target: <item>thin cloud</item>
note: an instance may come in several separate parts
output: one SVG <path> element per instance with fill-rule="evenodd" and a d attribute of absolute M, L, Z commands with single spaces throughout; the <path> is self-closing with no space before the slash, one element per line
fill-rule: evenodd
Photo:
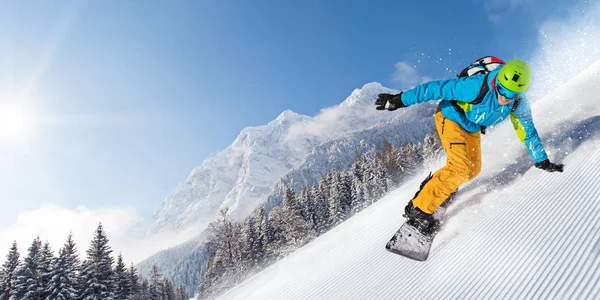
<path fill-rule="evenodd" d="M 345 111 L 337 106 L 323 109 L 321 111 L 318 115 L 309 122 L 293 125 L 288 132 L 287 139 L 297 140 L 300 136 L 322 136 L 328 133 L 332 133 L 337 131 L 341 125 L 339 121 Z"/>
<path fill-rule="evenodd" d="M 116 240 L 122 238 L 126 228 L 141 220 L 134 207 L 119 207 L 92 209 L 83 206 L 73 209 L 60 207 L 47 203 L 36 210 L 20 213 L 15 223 L 0 231 L 0 261 L 6 258 L 1 253 L 7 253 L 12 242 L 16 240 L 22 256 L 26 254 L 26 250 L 38 235 L 43 242 L 48 241 L 51 245 L 55 255 L 62 246 L 71 232 L 78 248 L 80 257 L 84 258 L 87 249 L 99 223 L 102 223 L 110 241 L 111 246 L 115 252 L 121 251 Z M 124 252 L 125 260 L 134 261 L 140 258 Z"/>
<path fill-rule="evenodd" d="M 400 61 L 395 64 L 395 71 L 393 75 L 392 81 L 397 84 L 398 84 L 400 88 L 405 89 L 411 88 L 417 85 L 431 80 L 431 78 L 424 76 L 419 75 L 417 71 L 414 67 L 403 61 Z"/>
<path fill-rule="evenodd" d="M 355 130 L 365 128 L 390 119 L 395 114 L 384 114 L 374 109 L 373 105 L 378 93 L 397 93 L 398 91 L 387 88 L 378 83 L 368 83 L 360 89 L 355 89 L 347 99 L 338 105 L 322 109 L 316 116 L 301 122 L 295 124 L 290 127 L 286 136 L 286 141 L 290 140 L 295 141 L 290 145 L 301 143 L 304 141 L 321 142 L 339 137 Z"/>
<path fill-rule="evenodd" d="M 46 204 L 35 210 L 21 213 L 17 217 L 17 221 L 8 227 L 0 229 L 0 264 L 3 263 L 11 245 L 16 239 L 22 256 L 26 255 L 27 248 L 38 235 L 43 242 L 49 242 L 56 256 L 69 234 L 73 233 L 73 238 L 77 245 L 79 257 L 83 260 L 98 225 L 101 222 L 109 240 L 109 245 L 113 251 L 115 256 L 121 252 L 127 262 L 139 263 L 144 259 L 160 251 L 180 244 L 198 236 L 208 225 L 204 223 L 195 225 L 183 230 L 166 231 L 148 237 L 134 238 L 130 235 L 130 229 L 143 220 L 134 207 L 110 207 L 95 209 L 88 208 L 83 206 L 71 209 L 57 206 L 52 204 Z"/>

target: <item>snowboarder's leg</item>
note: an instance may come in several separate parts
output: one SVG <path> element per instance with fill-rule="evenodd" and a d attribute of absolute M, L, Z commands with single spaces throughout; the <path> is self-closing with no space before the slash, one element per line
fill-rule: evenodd
<path fill-rule="evenodd" d="M 415 207 L 428 214 L 433 214 L 436 209 L 440 206 L 445 199 L 462 184 L 474 178 L 480 173 L 481 165 L 480 132 L 470 133 L 463 129 L 459 124 L 447 119 L 438 111 L 435 115 L 436 127 L 447 156 L 446 166 L 435 172 L 432 177 L 417 196 L 412 202 Z"/>

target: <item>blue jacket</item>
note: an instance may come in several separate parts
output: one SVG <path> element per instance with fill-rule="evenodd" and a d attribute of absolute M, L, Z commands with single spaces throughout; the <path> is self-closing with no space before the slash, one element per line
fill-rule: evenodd
<path fill-rule="evenodd" d="M 468 77 L 463 77 L 455 79 L 432 81 L 403 92 L 400 100 L 407 106 L 434 100 L 440 100 L 439 107 L 444 116 L 462 126 L 467 132 L 479 132 L 482 126 L 493 126 L 510 117 L 518 137 L 525 145 L 530 155 L 536 163 L 543 161 L 548 158 L 532 119 L 531 109 L 527 99 L 523 96 L 514 112 L 510 112 L 516 102 L 503 106 L 499 104 L 496 93 L 493 87 L 499 68 L 489 73 L 487 82 L 489 90 L 480 104 L 469 104 L 479 95 L 485 77 L 484 73 Z M 449 100 L 457 100 L 464 113 L 459 111 Z"/>

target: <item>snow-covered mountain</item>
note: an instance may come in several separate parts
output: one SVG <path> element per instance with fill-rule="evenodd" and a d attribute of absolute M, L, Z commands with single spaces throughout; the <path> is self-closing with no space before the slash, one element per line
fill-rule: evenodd
<path fill-rule="evenodd" d="M 483 168 L 478 178 L 461 188 L 456 201 L 445 213 L 446 225 L 435 239 L 429 261 L 416 262 L 386 251 L 383 247 L 404 220 L 401 215 L 405 206 L 426 174 L 420 174 L 363 211 L 223 295 L 219 299 L 494 299 L 600 299 L 600 180 L 600 107 L 596 96 L 600 94 L 600 60 L 548 96 L 533 101 L 534 120 L 551 159 L 565 164 L 565 173 L 550 173 L 534 168 L 533 163 L 517 138 L 511 125 L 506 122 L 494 129 L 482 138 Z M 578 101 L 563 101 L 567 96 Z"/>
<path fill-rule="evenodd" d="M 267 200 L 266 207 L 269 209 L 282 203 L 282 184 L 288 184 L 298 190 L 302 187 L 317 183 L 331 168 L 340 170 L 349 168 L 353 162 L 355 151 L 362 154 L 372 155 L 373 148 L 381 148 L 383 136 L 392 144 L 403 145 L 410 141 L 417 143 L 422 143 L 425 136 L 432 131 L 434 126 L 432 115 L 436 104 L 432 103 L 423 105 L 417 110 L 407 110 L 402 114 L 382 114 L 389 119 L 382 120 L 371 127 L 364 129 L 355 128 L 350 132 L 340 135 L 336 138 L 332 135 L 327 135 L 327 138 L 319 137 L 327 141 L 316 146 L 294 167 L 272 185 L 268 194 L 261 198 L 259 202 L 253 203 L 251 209 Z M 206 248 L 202 241 L 208 235 L 200 229 L 193 240 L 185 243 L 159 252 L 139 263 L 138 268 L 143 275 L 147 275 L 155 264 L 170 278 L 175 282 L 183 285 L 190 291 L 194 291 L 197 286 L 200 266 L 205 265 L 205 254 Z M 367 107 L 361 109 L 374 111 L 374 106 L 370 102 Z"/>
<path fill-rule="evenodd" d="M 374 126 L 359 131 L 355 131 L 333 139 L 316 146 L 311 153 L 304 157 L 303 161 L 279 179 L 277 186 L 268 197 L 267 209 L 279 205 L 283 199 L 283 187 L 287 186 L 299 191 L 304 187 L 316 184 L 330 170 L 342 170 L 349 169 L 354 161 L 354 152 L 369 156 L 373 156 L 373 148 L 381 150 L 383 137 L 393 145 L 406 145 L 409 141 L 417 144 L 422 143 L 426 135 L 433 133 L 435 126 L 432 116 L 435 110 L 436 103 L 428 103 L 423 105 L 417 110 L 412 110 L 407 114 L 400 114 L 385 122 L 381 122 Z M 372 111 L 374 107 L 369 107 Z"/>
<path fill-rule="evenodd" d="M 193 170 L 185 182 L 178 185 L 164 201 L 151 218 L 145 221 L 134 229 L 143 235 L 149 235 L 166 230 L 183 230 L 191 225 L 205 224 L 213 220 L 221 208 L 228 208 L 231 216 L 240 219 L 249 214 L 260 202 L 264 201 L 280 178 L 303 163 L 307 155 L 314 154 L 315 147 L 353 132 L 357 132 L 399 116 L 390 114 L 373 113 L 373 102 L 379 92 L 395 92 L 377 83 L 368 83 L 363 88 L 354 90 L 349 97 L 338 106 L 325 109 L 318 117 L 310 117 L 297 114 L 289 110 L 283 112 L 274 120 L 263 126 L 250 127 L 243 129 L 232 144 Z M 354 151 L 348 151 L 348 156 L 352 157 Z"/>

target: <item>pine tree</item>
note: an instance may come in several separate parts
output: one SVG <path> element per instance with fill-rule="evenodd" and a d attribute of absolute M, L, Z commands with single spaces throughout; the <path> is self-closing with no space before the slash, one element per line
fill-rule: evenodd
<path fill-rule="evenodd" d="M 303 221 L 307 223 L 311 222 L 310 221 L 310 212 L 308 200 L 309 202 L 310 200 L 308 196 L 308 189 L 305 187 L 301 189 L 300 193 L 297 197 L 298 204 L 301 211 L 300 215 L 301 215 Z"/>
<path fill-rule="evenodd" d="M 366 163 L 363 168 L 363 176 L 362 174 L 363 182 L 363 189 L 364 193 L 365 201 L 367 205 L 373 202 L 374 202 L 374 186 L 373 182 L 375 182 L 375 177 L 374 162 L 370 163 Z"/>
<path fill-rule="evenodd" d="M 308 226 L 304 220 L 303 215 L 303 211 L 296 196 L 295 191 L 290 188 L 286 188 L 284 200 L 283 215 L 280 221 L 282 225 L 283 231 L 286 238 L 285 247 L 290 246 L 292 247 L 284 250 L 287 251 L 302 246 L 308 231 Z"/>
<path fill-rule="evenodd" d="M 128 298 L 131 294 L 131 284 L 130 279 L 128 276 L 127 269 L 123 260 L 121 252 L 118 256 L 116 264 L 113 273 L 113 279 L 114 287 L 113 285 L 114 297 L 115 300 L 124 300 Z"/>
<path fill-rule="evenodd" d="M 128 295 L 132 296 L 140 293 L 141 289 L 139 278 L 137 271 L 133 264 L 132 262 L 127 273 L 130 290 L 126 291 Z"/>
<path fill-rule="evenodd" d="M 138 300 L 153 300 L 157 298 L 152 298 L 152 296 L 150 293 L 149 283 L 147 280 L 143 279 L 140 284 L 140 289 L 139 293 L 136 294 L 135 299 Z"/>
<path fill-rule="evenodd" d="M 372 191 L 372 196 L 374 201 L 378 200 L 387 192 L 388 188 L 387 176 L 385 168 L 383 164 L 382 158 L 376 158 L 373 163 L 374 171 L 374 176 L 371 178 L 372 182 L 370 183 L 373 188 Z"/>
<path fill-rule="evenodd" d="M 51 285 L 51 281 L 53 274 L 53 266 L 55 262 L 55 259 L 52 252 L 50 244 L 47 242 L 45 242 L 40 254 L 39 279 L 39 287 L 38 294 L 42 299 L 46 299 L 50 294 Z"/>
<path fill-rule="evenodd" d="M 351 201 L 351 185 L 350 181 L 346 175 L 341 173 L 337 171 L 333 171 L 332 179 L 330 182 L 330 204 L 329 208 L 330 218 L 330 225 L 336 225 L 342 222 L 349 217 L 350 213 Z"/>
<path fill-rule="evenodd" d="M 390 187 L 397 187 L 401 183 L 404 178 L 404 165 L 402 159 L 401 151 L 399 148 L 392 146 L 389 151 L 383 157 L 383 163 L 388 180 L 387 185 Z"/>
<path fill-rule="evenodd" d="M 341 199 L 338 188 L 339 188 L 339 184 L 337 180 L 337 176 L 333 176 L 332 180 L 328 180 L 329 184 L 329 215 L 330 219 L 329 222 L 332 226 L 336 226 L 338 224 L 343 220 L 342 211 L 342 205 L 340 201 Z"/>
<path fill-rule="evenodd" d="M 363 180 L 364 170 L 365 166 L 367 163 L 366 159 L 364 156 L 357 152 L 355 152 L 354 160 L 353 164 L 351 168 L 352 175 L 358 179 L 358 181 L 362 182 Z"/>
<path fill-rule="evenodd" d="M 312 240 L 317 233 L 316 229 L 316 211 L 317 207 L 316 205 L 314 196 L 311 189 L 308 187 L 306 187 L 301 190 L 300 198 L 300 202 L 302 207 L 302 211 L 303 219 L 307 226 L 307 230 L 308 238 Z"/>
<path fill-rule="evenodd" d="M 25 300 L 32 299 L 40 299 L 42 295 L 40 294 L 41 286 L 39 275 L 40 265 L 40 259 L 42 247 L 41 241 L 38 236 L 32 243 L 28 250 L 28 256 L 25 258 L 23 263 L 17 271 L 17 277 L 15 283 L 15 288 L 11 295 L 12 299 L 21 299 Z"/>
<path fill-rule="evenodd" d="M 175 289 L 171 281 L 166 279 L 163 282 L 163 288 L 162 299 L 167 300 L 177 300 L 176 298 L 176 294 Z"/>
<path fill-rule="evenodd" d="M 69 234 L 68 238 L 63 247 L 59 251 L 59 255 L 54 264 L 51 278 L 49 284 L 49 288 L 46 292 L 48 293 L 48 299 L 67 300 L 75 300 L 79 298 L 79 292 L 77 289 L 77 282 L 79 266 L 79 260 L 75 243 L 72 238 L 72 234 Z"/>
<path fill-rule="evenodd" d="M 270 239 L 267 245 L 267 249 L 274 259 L 277 259 L 281 253 L 281 251 L 285 246 L 288 242 L 288 237 L 286 236 L 284 222 L 285 215 L 284 210 L 280 207 L 275 207 L 270 211 L 269 216 L 269 223 Z"/>
<path fill-rule="evenodd" d="M 199 280 L 198 289 L 205 297 L 218 294 L 234 285 L 243 278 L 242 269 L 243 245 L 242 236 L 242 225 L 231 221 L 227 217 L 227 209 L 220 211 L 220 216 L 216 222 L 211 223 L 209 227 L 211 232 L 207 246 L 212 252 L 206 268 L 202 270 L 201 280 Z"/>
<path fill-rule="evenodd" d="M 440 138 L 437 134 L 427 134 L 424 139 L 423 148 L 423 152 L 424 162 L 425 166 L 429 167 L 435 162 L 442 156 L 442 149 L 443 149 Z"/>
<path fill-rule="evenodd" d="M 187 290 L 186 288 L 182 286 L 178 286 L 176 290 L 176 299 L 179 300 L 187 300 L 189 299 L 189 295 Z"/>
<path fill-rule="evenodd" d="M 17 278 L 17 270 L 20 264 L 20 256 L 18 250 L 18 246 L 16 241 L 14 241 L 6 257 L 6 259 L 0 270 L 0 300 L 9 300 L 15 288 L 14 284 Z"/>
<path fill-rule="evenodd" d="M 314 231 L 319 235 L 327 231 L 330 227 L 330 205 L 329 200 L 324 194 L 327 187 L 322 187 L 326 181 L 321 179 L 320 187 L 313 186 L 312 191 L 313 196 L 314 194 L 315 216 L 315 226 Z"/>
<path fill-rule="evenodd" d="M 340 183 L 341 185 L 340 190 L 341 202 L 343 206 L 344 211 L 347 217 L 346 218 L 350 217 L 352 214 L 352 187 L 353 185 L 351 172 L 344 171 L 340 175 Z"/>
<path fill-rule="evenodd" d="M 153 265 L 152 270 L 150 275 L 150 279 L 148 288 L 149 294 L 152 299 L 161 299 L 163 294 L 163 284 L 162 275 L 156 265 Z"/>
<path fill-rule="evenodd" d="M 405 173 L 408 175 L 414 175 L 419 167 L 422 166 L 423 160 L 423 154 L 418 146 L 411 142 L 409 142 L 402 148 L 401 153 L 402 161 L 404 164 Z"/>
<path fill-rule="evenodd" d="M 113 286 L 113 273 L 112 266 L 114 261 L 111 255 L 112 251 L 108 243 L 109 241 L 101 223 L 97 228 L 93 239 L 87 252 L 87 257 L 83 264 L 80 278 L 81 294 L 81 299 L 87 300 L 113 299 L 114 295 L 112 290 Z"/>
<path fill-rule="evenodd" d="M 365 198 L 364 187 L 363 183 L 360 178 L 357 174 L 353 174 L 352 177 L 353 182 L 352 186 L 351 197 L 351 204 L 352 212 L 355 213 L 361 211 L 364 207 L 366 199 Z"/>
<path fill-rule="evenodd" d="M 287 187 L 286 186 L 284 197 L 283 208 L 291 213 L 292 215 L 302 217 L 302 211 L 296 196 L 294 189 Z"/>
<path fill-rule="evenodd" d="M 270 256 L 267 250 L 267 245 L 272 239 L 272 229 L 269 223 L 269 221 L 264 205 L 261 205 L 257 212 L 257 216 L 256 223 L 257 240 L 255 246 L 258 253 L 256 254 L 257 260 L 256 265 L 263 266 L 269 263 Z"/>

